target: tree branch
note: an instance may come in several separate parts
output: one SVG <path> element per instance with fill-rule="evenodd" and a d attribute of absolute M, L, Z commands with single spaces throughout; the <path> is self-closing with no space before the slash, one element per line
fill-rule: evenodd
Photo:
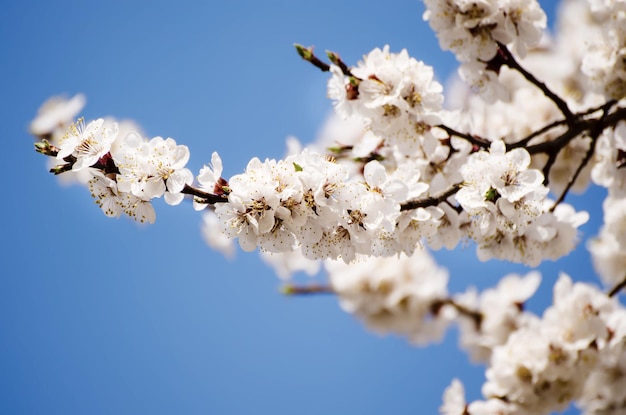
<path fill-rule="evenodd" d="M 591 142 L 588 150 L 580 164 L 571 178 L 563 192 L 551 208 L 550 211 L 553 212 L 556 207 L 561 203 L 577 179 L 583 169 L 588 163 L 594 155 L 598 137 L 599 137 L 606 127 L 601 124 L 606 117 L 610 106 L 604 108 L 602 116 L 597 120 L 598 122 L 590 127 L 590 134 Z"/>
<path fill-rule="evenodd" d="M 213 194 L 209 193 L 193 187 L 186 184 L 181 193 L 191 195 L 199 199 L 199 202 L 209 204 L 223 203 L 228 201 L 227 197 Z"/>
<path fill-rule="evenodd" d="M 306 286 L 301 286 L 290 284 L 286 284 L 281 287 L 281 294 L 292 296 L 293 295 L 303 295 L 326 294 L 336 294 L 332 287 L 328 285 L 315 284 Z"/>
<path fill-rule="evenodd" d="M 532 74 L 522 67 L 509 50 L 506 45 L 498 42 L 499 50 L 504 58 L 504 64 L 518 71 L 525 79 L 538 88 L 551 100 L 552 100 L 562 113 L 569 124 L 573 123 L 575 117 L 564 100 L 549 89 L 546 84 L 540 81 Z"/>
<path fill-rule="evenodd" d="M 613 297 L 619 293 L 622 289 L 626 287 L 626 277 L 625 275 L 624 279 L 613 288 L 611 289 L 607 295 L 610 297 Z"/>
<path fill-rule="evenodd" d="M 489 148 L 491 142 L 485 139 L 466 133 L 459 132 L 452 128 L 442 124 L 435 126 L 447 132 L 450 137 L 455 136 L 465 140 L 476 146 L 480 148 Z"/>
<path fill-rule="evenodd" d="M 436 206 L 440 203 L 444 202 L 449 197 L 455 194 L 461 187 L 463 183 L 458 183 L 453 185 L 448 189 L 439 194 L 440 195 L 426 197 L 426 198 L 410 200 L 401 204 L 400 209 L 401 211 L 405 211 L 420 208 L 424 208 L 430 206 Z"/>
<path fill-rule="evenodd" d="M 476 330 L 480 330 L 483 318 L 483 315 L 478 311 L 470 309 L 462 305 L 457 303 L 451 298 L 436 301 L 431 305 L 430 310 L 433 315 L 437 315 L 440 309 L 445 305 L 449 305 L 456 309 L 460 314 L 470 319 L 474 322 Z"/>
<path fill-rule="evenodd" d="M 554 212 L 556 208 L 564 199 L 584 168 L 592 158 L 595 151 L 595 146 L 597 142 L 597 136 L 595 137 L 591 137 L 592 141 L 588 150 L 580 164 L 577 168 L 575 172 L 568 182 L 565 188 L 562 193 L 551 208 L 550 207 L 550 212 Z"/>

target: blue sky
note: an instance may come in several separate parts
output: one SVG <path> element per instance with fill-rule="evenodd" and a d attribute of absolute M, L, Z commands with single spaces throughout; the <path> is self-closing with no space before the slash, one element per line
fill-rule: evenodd
<path fill-rule="evenodd" d="M 109 115 L 137 120 L 149 136 L 170 136 L 191 148 L 190 168 L 195 172 L 218 150 L 224 161 L 226 178 L 241 171 L 251 157 L 281 157 L 288 134 L 311 142 L 332 107 L 325 95 L 326 76 L 299 59 L 292 46 L 296 42 L 338 52 L 350 64 L 372 49 L 389 43 L 394 52 L 406 47 L 411 55 L 432 65 L 442 81 L 456 69 L 453 55 L 439 51 L 435 37 L 421 18 L 423 4 L 416 0 L 340 2 L 327 0 L 312 2 L 275 1 L 181 2 L 56 2 L 4 0 L 0 6 L 0 84 L 2 88 L 0 135 L 7 149 L 3 155 L 4 201 L 0 206 L 4 243 L 0 257 L 0 413 L 15 414 L 173 414 L 403 414 L 436 413 L 444 389 L 455 375 L 464 380 L 472 398 L 478 396 L 483 373 L 456 350 L 456 337 L 451 331 L 443 345 L 418 350 L 399 338 L 381 338 L 366 331 L 359 321 L 341 311 L 334 297 L 286 298 L 278 294 L 279 281 L 257 255 L 240 253 L 229 262 L 205 246 L 200 235 L 200 216 L 188 205 L 172 207 L 156 202 L 157 222 L 152 227 L 139 226 L 129 220 L 108 220 L 92 202 L 85 187 L 64 187 L 47 171 L 44 158 L 34 152 L 26 129 L 40 104 L 51 95 L 85 93 L 88 101 L 83 115 L 88 119 Z M 511 268 L 502 262 L 477 263 L 472 248 L 438 255 L 439 261 L 450 269 L 453 292 L 471 284 L 489 286 Z M 565 270 L 578 280 L 592 277 L 588 254 L 581 248 L 564 261 L 543 265 L 545 292 L 530 303 L 538 309 L 545 305 L 559 270 Z M 597 212 L 602 192 L 592 192 L 580 200 Z M 594 235 L 600 223 L 597 218 L 582 228 L 586 236 Z"/>

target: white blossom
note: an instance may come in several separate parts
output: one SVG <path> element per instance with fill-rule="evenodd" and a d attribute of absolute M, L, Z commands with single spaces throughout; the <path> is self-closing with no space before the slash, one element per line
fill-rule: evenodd
<path fill-rule="evenodd" d="M 70 156 L 75 158 L 72 168 L 73 171 L 78 171 L 89 167 L 93 165 L 102 157 L 108 153 L 114 140 L 115 140 L 119 131 L 116 123 L 110 129 L 104 126 L 104 121 L 102 118 L 92 121 L 85 125 L 84 119 L 80 118 L 78 122 L 71 125 L 65 135 L 59 139 L 59 148 L 57 159 L 62 160 Z"/>
<path fill-rule="evenodd" d="M 507 275 L 501 279 L 496 288 L 486 290 L 478 296 L 472 291 L 455 298 L 457 302 L 480 313 L 481 318 L 478 324 L 474 319 L 460 318 L 460 345 L 469 352 L 471 359 L 476 362 L 488 361 L 494 348 L 506 343 L 512 332 L 531 323 L 532 319 L 530 314 L 523 312 L 524 303 L 535 293 L 541 280 L 539 273 L 532 272 L 523 277 L 515 274 Z"/>
<path fill-rule="evenodd" d="M 124 138 L 124 142 L 113 156 L 120 171 L 118 178 L 118 185 L 121 190 L 144 200 L 148 200 L 165 195 L 165 200 L 168 204 L 175 205 L 181 202 L 184 196 L 181 192 L 186 184 L 192 183 L 193 175 L 185 166 L 189 158 L 189 149 L 183 145 L 177 145 L 174 139 L 170 138 L 155 137 L 149 140 L 144 139 L 135 133 L 130 133 Z"/>
<path fill-rule="evenodd" d="M 441 48 L 445 50 L 452 50 L 459 61 L 468 62 L 477 60 L 487 62 L 495 56 L 497 49 L 497 42 L 505 44 L 511 44 L 516 53 L 523 57 L 529 47 L 535 46 L 539 41 L 546 26 L 546 15 L 535 0 L 482 0 L 478 1 L 456 0 L 425 0 L 426 9 L 424 17 L 438 36 Z"/>
<path fill-rule="evenodd" d="M 220 181 L 223 168 L 221 157 L 219 156 L 217 152 L 212 152 L 211 161 L 210 165 L 202 167 L 197 177 L 199 189 L 212 194 L 222 194 L 223 192 Z M 196 199 L 194 199 L 193 204 L 195 210 L 201 210 L 207 207 L 207 204 L 201 203 Z"/>

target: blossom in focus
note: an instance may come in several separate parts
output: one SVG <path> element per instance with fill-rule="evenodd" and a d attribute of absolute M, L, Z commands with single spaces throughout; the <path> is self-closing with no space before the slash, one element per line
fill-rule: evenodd
<path fill-rule="evenodd" d="M 148 200 L 165 195 L 165 200 L 168 204 L 175 205 L 181 202 L 184 196 L 181 192 L 185 185 L 193 183 L 193 174 L 185 166 L 189 158 L 189 149 L 183 145 L 177 145 L 174 139 L 170 138 L 155 137 L 149 141 L 134 133 L 130 133 L 124 138 L 124 142 L 113 155 L 120 172 L 118 176 L 118 186 L 121 191 L 130 193 L 141 199 Z"/>
<path fill-rule="evenodd" d="M 221 176 L 223 169 L 222 161 L 217 152 L 213 152 L 211 158 L 211 163 L 202 167 L 197 177 L 199 189 L 212 194 L 223 194 L 221 179 L 222 180 Z M 195 210 L 201 210 L 207 207 L 207 204 L 201 203 L 194 199 L 193 204 Z"/>
<path fill-rule="evenodd" d="M 75 157 L 76 159 L 72 166 L 72 171 L 78 171 L 94 165 L 99 159 L 109 152 L 110 148 L 118 133 L 118 128 L 116 123 L 110 129 L 102 125 L 104 121 L 102 118 L 92 121 L 85 125 L 84 119 L 80 118 L 78 122 L 71 125 L 66 133 L 59 141 L 59 148 L 57 159 L 62 160 L 69 156 Z"/>

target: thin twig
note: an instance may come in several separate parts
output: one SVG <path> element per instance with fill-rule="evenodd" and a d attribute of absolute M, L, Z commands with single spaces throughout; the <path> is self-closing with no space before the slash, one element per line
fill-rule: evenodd
<path fill-rule="evenodd" d="M 602 125 L 602 121 L 605 119 L 610 108 L 610 105 L 604 108 L 602 116 L 597 120 L 597 124 L 594 124 L 591 128 L 590 134 L 591 142 L 588 150 L 580 164 L 569 181 L 566 187 L 560 196 L 551 208 L 550 210 L 552 213 L 555 209 L 564 199 L 584 168 L 589 162 L 594 155 L 598 137 L 599 137 L 605 127 Z"/>
<path fill-rule="evenodd" d="M 554 212 L 557 206 L 563 201 L 584 168 L 592 158 L 595 151 L 595 147 L 597 142 L 597 137 L 592 137 L 592 141 L 588 150 L 580 164 L 577 168 L 573 175 L 568 182 L 565 188 L 559 197 L 554 204 L 550 209 L 550 212 Z"/>
<path fill-rule="evenodd" d="M 188 185 L 186 185 L 180 193 L 191 195 L 200 199 L 200 203 L 212 204 L 228 202 L 227 197 L 213 194 L 206 192 Z"/>
<path fill-rule="evenodd" d="M 507 145 L 507 150 L 510 150 L 516 148 L 524 147 L 534 138 L 556 127 L 567 123 L 567 120 L 559 120 L 551 123 L 545 126 L 540 129 L 533 132 L 524 138 L 519 141 L 509 145 Z"/>
<path fill-rule="evenodd" d="M 447 132 L 450 137 L 455 136 L 465 140 L 481 148 L 489 148 L 491 143 L 488 141 L 479 137 L 467 133 L 463 133 L 445 125 L 442 124 L 435 126 Z"/>
<path fill-rule="evenodd" d="M 287 284 L 281 287 L 281 292 L 286 295 L 302 295 L 325 294 L 335 294 L 335 291 L 329 285 L 313 284 L 314 285 L 300 286 L 291 284 Z"/>
<path fill-rule="evenodd" d="M 474 322 L 476 330 L 479 331 L 481 328 L 482 321 L 484 317 L 479 311 L 469 309 L 469 308 L 456 302 L 452 298 L 447 298 L 442 300 L 438 300 L 433 303 L 430 308 L 432 314 L 437 315 L 442 307 L 446 305 L 449 305 L 456 309 L 460 314 L 471 319 Z"/>
<path fill-rule="evenodd" d="M 546 84 L 540 81 L 532 74 L 522 67 L 509 50 L 506 45 L 498 42 L 498 44 L 500 51 L 505 57 L 505 64 L 511 68 L 517 70 L 524 78 L 537 87 L 551 100 L 552 100 L 563 114 L 569 124 L 573 123 L 575 117 L 564 100 L 549 89 Z"/>
<path fill-rule="evenodd" d="M 314 55 L 313 51 L 313 47 L 305 47 L 299 44 L 294 44 L 294 46 L 301 57 L 322 71 L 326 72 L 330 70 L 330 65 L 322 61 Z"/>
<path fill-rule="evenodd" d="M 542 170 L 544 177 L 543 185 L 547 187 L 549 184 L 549 175 L 550 171 L 556 160 L 558 153 L 559 152 L 551 152 L 548 157 L 548 159 Z"/>
<path fill-rule="evenodd" d="M 529 135 L 517 142 L 507 145 L 507 151 L 515 148 L 524 147 L 534 138 L 541 135 L 554 128 L 568 123 L 568 120 L 562 119 L 553 122 L 529 134 Z M 609 110 L 609 109 L 618 102 L 614 100 L 612 100 L 598 106 L 590 108 L 584 111 L 579 112 L 574 115 L 575 118 L 579 120 L 589 115 L 601 110 L 605 112 Z"/>
<path fill-rule="evenodd" d="M 607 297 L 613 297 L 617 294 L 624 288 L 626 287 L 626 275 L 623 280 L 619 283 L 612 289 L 611 289 L 607 295 L 609 296 Z"/>
<path fill-rule="evenodd" d="M 431 196 L 424 198 L 416 199 L 405 202 L 401 204 L 400 209 L 401 211 L 405 211 L 419 208 L 423 208 L 431 206 L 436 206 L 440 203 L 444 202 L 448 198 L 456 193 L 461 187 L 463 183 L 458 183 L 453 185 L 449 188 L 441 193 L 435 196 Z"/>
<path fill-rule="evenodd" d="M 354 76 L 349 68 L 343 61 L 337 53 L 330 51 L 326 51 L 326 53 L 331 62 L 339 67 L 344 75 L 351 77 L 355 77 Z"/>

